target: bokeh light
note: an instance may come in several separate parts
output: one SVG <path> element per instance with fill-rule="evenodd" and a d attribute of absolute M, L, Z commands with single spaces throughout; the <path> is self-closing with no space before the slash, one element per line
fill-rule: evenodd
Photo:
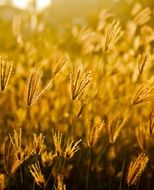
<path fill-rule="evenodd" d="M 27 8 L 29 3 L 30 3 L 30 0 L 14 0 L 12 1 L 14 5 L 15 6 L 19 8 L 23 9 Z M 48 6 L 51 2 L 51 0 L 36 0 L 36 5 L 38 10 L 41 10 Z"/>

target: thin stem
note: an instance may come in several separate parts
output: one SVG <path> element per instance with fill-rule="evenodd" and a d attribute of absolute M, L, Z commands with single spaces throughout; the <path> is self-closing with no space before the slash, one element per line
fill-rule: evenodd
<path fill-rule="evenodd" d="M 23 178 L 22 171 L 22 167 L 20 165 L 20 174 L 21 182 L 23 185 Z"/>
<path fill-rule="evenodd" d="M 50 81 L 41 91 L 36 97 L 33 101 L 32 105 L 34 103 L 35 103 L 40 96 L 45 93 L 45 92 L 53 82 L 53 79 L 50 80 Z"/>
<path fill-rule="evenodd" d="M 104 53 L 103 59 L 104 57 L 103 62 L 104 60 L 104 65 L 102 73 L 102 75 L 105 75 L 106 71 L 107 63 L 108 65 L 107 53 Z"/>
<path fill-rule="evenodd" d="M 140 179 L 139 177 L 139 181 L 137 183 L 136 188 L 133 188 L 137 190 L 139 189 Z"/>
<path fill-rule="evenodd" d="M 61 174 L 63 174 L 65 168 L 66 162 L 67 161 L 65 157 L 64 160 L 64 162 L 61 170 Z"/>
<path fill-rule="evenodd" d="M 55 178 L 52 190 L 54 190 L 54 189 L 56 182 L 59 171 L 61 164 L 61 158 L 60 158 L 57 170 L 57 176 Z"/>
<path fill-rule="evenodd" d="M 43 190 L 45 190 L 49 181 L 51 176 L 54 169 L 58 163 L 60 159 L 60 157 L 58 157 L 58 158 L 50 173 L 50 174 L 44 186 Z"/>
<path fill-rule="evenodd" d="M 108 141 L 107 143 L 104 148 L 104 149 L 97 158 L 96 162 L 95 163 L 95 167 L 97 164 L 100 160 L 109 146 L 110 144 Z"/>
<path fill-rule="evenodd" d="M 126 160 L 127 148 L 126 148 L 123 161 L 122 170 L 121 178 L 120 179 L 119 190 L 121 190 L 122 186 L 122 183 L 124 171 Z"/>
<path fill-rule="evenodd" d="M 31 120 L 31 107 L 29 106 L 27 106 L 26 120 L 26 123 L 27 127 L 25 128 L 29 128 Z"/>
<path fill-rule="evenodd" d="M 111 190 L 112 181 L 111 168 L 111 160 L 109 160 L 109 190 Z"/>
<path fill-rule="evenodd" d="M 148 168 L 146 168 L 146 172 L 147 180 L 147 190 L 150 190 L 150 186 L 148 176 Z"/>
<path fill-rule="evenodd" d="M 89 161 L 87 169 L 86 180 L 86 190 L 88 190 L 89 180 L 89 175 L 91 167 L 91 148 L 90 146 L 88 153 L 89 151 Z"/>
<path fill-rule="evenodd" d="M 35 190 L 35 181 L 34 179 L 33 185 L 33 189 L 31 190 Z"/>

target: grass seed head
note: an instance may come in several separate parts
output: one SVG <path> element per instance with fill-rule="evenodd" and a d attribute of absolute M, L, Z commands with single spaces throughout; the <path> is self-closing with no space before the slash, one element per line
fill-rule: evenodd
<path fill-rule="evenodd" d="M 37 185 L 38 185 L 43 188 L 45 184 L 45 182 L 44 175 L 42 173 L 39 162 L 36 163 L 29 166 L 29 168 L 30 172 L 34 178 L 35 181 Z"/>
<path fill-rule="evenodd" d="M 143 25 L 148 22 L 151 18 L 152 11 L 151 10 L 148 6 L 147 8 L 145 8 L 141 10 L 134 16 L 133 20 L 136 24 L 140 26 Z"/>
<path fill-rule="evenodd" d="M 150 54 L 149 53 L 145 53 L 143 54 L 139 54 L 137 61 L 138 65 L 139 74 L 142 75 L 143 72 L 145 67 L 150 61 Z"/>
<path fill-rule="evenodd" d="M 143 152 L 146 148 L 147 146 L 148 133 L 147 128 L 147 126 L 146 125 L 141 125 L 137 127 L 135 131 L 136 136 L 139 146 Z"/>
<path fill-rule="evenodd" d="M 73 101 L 82 94 L 82 96 L 84 92 L 91 80 L 91 72 L 88 72 L 82 76 L 81 71 L 82 70 L 78 70 L 78 71 L 73 72 L 71 76 L 71 97 Z"/>
<path fill-rule="evenodd" d="M 104 44 L 103 51 L 105 52 L 109 52 L 120 39 L 122 36 L 124 32 L 123 32 L 121 28 L 120 23 L 119 21 L 115 19 L 115 20 L 112 21 L 112 23 L 107 24 L 105 28 L 105 35 Z"/>
<path fill-rule="evenodd" d="M 38 97 L 38 93 L 40 89 L 40 85 L 41 77 L 40 72 L 36 72 L 36 71 L 32 73 L 31 74 L 28 81 L 27 96 L 27 105 L 29 106 L 33 104 L 37 99 Z"/>
<path fill-rule="evenodd" d="M 102 131 L 103 131 L 104 125 L 105 125 L 103 121 L 101 121 L 98 117 L 96 121 L 95 119 L 93 126 L 92 124 L 92 127 L 90 123 L 89 126 L 87 128 L 87 138 L 88 146 L 91 147 L 95 145 L 98 140 L 100 136 Z"/>
<path fill-rule="evenodd" d="M 80 148 L 78 145 L 82 140 L 81 139 L 74 143 L 74 140 L 72 140 L 69 138 L 68 138 L 64 152 L 64 157 L 67 159 L 69 159 L 73 157 L 74 153 L 78 151 Z"/>
<path fill-rule="evenodd" d="M 10 79 L 12 71 L 13 66 L 13 62 L 9 60 L 7 55 L 1 55 L 0 58 L 0 85 L 1 91 L 4 91 L 6 88 Z"/>
<path fill-rule="evenodd" d="M 133 105 L 140 104 L 138 103 L 142 103 L 150 101 L 154 99 L 154 88 L 149 85 L 142 85 L 137 91 L 135 96 L 134 98 Z"/>
<path fill-rule="evenodd" d="M 66 186 L 63 181 L 63 177 L 60 175 L 58 175 L 57 180 L 57 186 L 56 190 L 66 190 Z"/>
<path fill-rule="evenodd" d="M 18 152 L 15 152 L 14 147 L 13 149 L 13 144 L 11 142 L 9 138 L 5 138 L 4 145 L 4 163 L 6 174 L 9 175 L 15 173 L 15 172 L 22 163 L 23 162 L 19 159 L 18 158 L 17 156 Z"/>
<path fill-rule="evenodd" d="M 150 113 L 149 117 L 149 121 L 148 125 L 149 133 L 152 134 L 153 134 L 154 124 L 154 111 L 153 109 Z"/>
<path fill-rule="evenodd" d="M 41 155 L 42 163 L 44 167 L 50 167 L 52 163 L 52 162 L 56 155 L 51 152 L 44 151 Z"/>
<path fill-rule="evenodd" d="M 56 156 L 62 156 L 62 133 L 59 132 L 55 133 L 57 132 L 54 133 L 53 131 L 53 139 L 55 148 L 55 152 Z"/>
<path fill-rule="evenodd" d="M 123 128 L 126 121 L 126 117 L 123 117 L 119 114 L 121 113 L 116 113 L 118 114 L 110 114 L 108 120 L 108 124 L 104 126 L 106 126 L 106 130 L 109 138 L 109 143 L 113 144 L 116 140 L 120 133 L 122 129 Z"/>
<path fill-rule="evenodd" d="M 34 136 L 33 145 L 34 153 L 38 155 L 40 155 L 46 148 L 45 144 L 44 143 L 45 136 L 43 136 L 42 132 L 38 137 L 35 133 Z"/>
<path fill-rule="evenodd" d="M 141 175 L 143 172 L 144 171 L 149 159 L 148 156 L 147 156 L 143 153 L 141 153 L 136 159 L 132 160 L 129 166 L 127 176 L 127 182 L 128 186 L 135 185 L 136 185 L 136 184 L 139 180 Z"/>

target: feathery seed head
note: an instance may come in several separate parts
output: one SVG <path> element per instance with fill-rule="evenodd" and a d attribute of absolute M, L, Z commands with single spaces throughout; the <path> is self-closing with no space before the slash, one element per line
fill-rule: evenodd
<path fill-rule="evenodd" d="M 9 137 L 10 141 L 12 144 L 14 150 L 14 154 L 18 160 L 22 163 L 23 163 L 23 161 L 28 159 L 31 153 L 27 152 L 27 146 L 23 151 L 22 144 L 22 129 L 20 129 L 18 133 L 15 129 L 14 131 L 14 135 L 12 137 L 9 133 Z"/>
<path fill-rule="evenodd" d="M 142 85 L 138 90 L 136 93 L 135 97 L 134 98 L 133 105 L 135 105 L 141 103 L 147 102 L 153 100 L 154 98 L 154 88 L 149 85 Z"/>
<path fill-rule="evenodd" d="M 41 84 L 40 86 L 41 82 L 41 76 L 40 72 L 36 71 L 35 71 L 30 75 L 28 83 L 27 96 L 27 105 L 30 106 L 38 100 L 41 95 L 45 93 L 45 91 L 49 88 L 53 81 L 53 79 L 51 79 L 41 90 L 40 88 Z"/>
<path fill-rule="evenodd" d="M 4 91 L 6 88 L 10 79 L 12 71 L 13 66 L 13 62 L 8 59 L 8 56 L 4 55 L 1 55 L 0 58 L 0 85 L 1 91 Z"/>
<path fill-rule="evenodd" d="M 9 133 L 9 138 L 6 138 L 4 144 L 4 162 L 5 168 L 7 175 L 13 174 L 24 161 L 28 159 L 32 152 L 31 150 L 29 151 L 28 152 L 27 145 L 23 151 L 22 144 L 22 131 L 20 128 L 19 132 L 18 132 L 14 130 L 14 134 L 11 136 Z"/>
<path fill-rule="evenodd" d="M 137 60 L 139 73 L 141 75 L 143 73 L 145 65 L 147 65 L 150 61 L 150 54 L 149 53 L 145 53 L 141 55 L 140 53 Z"/>
<path fill-rule="evenodd" d="M 72 141 L 70 138 L 68 138 L 64 152 L 64 157 L 67 159 L 69 159 L 73 157 L 74 153 L 78 151 L 80 148 L 78 145 L 82 140 L 80 140 L 82 139 L 78 140 L 75 144 L 73 139 Z"/>
<path fill-rule="evenodd" d="M 7 175 L 13 174 L 22 163 L 22 162 L 19 158 L 15 152 L 14 148 L 9 138 L 5 138 L 4 145 L 4 160 L 5 170 Z"/>
<path fill-rule="evenodd" d="M 62 57 L 61 59 L 59 59 L 56 67 L 54 71 L 54 76 L 60 71 L 65 64 L 67 61 L 68 63 L 68 56 L 66 56 Z"/>
<path fill-rule="evenodd" d="M 152 11 L 151 10 L 148 6 L 147 8 L 145 8 L 137 12 L 138 13 L 134 16 L 133 20 L 136 24 L 140 26 L 143 25 L 148 22 L 151 18 Z"/>
<path fill-rule="evenodd" d="M 154 110 L 152 110 L 149 117 L 149 125 L 148 123 L 149 133 L 152 134 L 153 134 L 154 124 Z"/>
<path fill-rule="evenodd" d="M 43 166 L 47 167 L 51 166 L 52 162 L 56 155 L 51 152 L 48 152 L 46 151 L 41 154 L 41 158 L 42 160 Z"/>
<path fill-rule="evenodd" d="M 29 168 L 30 172 L 34 178 L 37 185 L 41 186 L 39 187 L 44 187 L 45 183 L 45 180 L 41 170 L 39 162 L 36 163 L 29 166 Z"/>
<path fill-rule="evenodd" d="M 104 122 L 99 119 L 98 118 L 95 122 L 94 120 L 94 123 L 91 127 L 91 123 L 90 126 L 87 127 L 87 138 L 88 146 L 91 147 L 95 145 L 99 138 L 102 131 L 104 127 Z"/>
<path fill-rule="evenodd" d="M 97 31 L 102 31 L 103 30 L 107 20 L 113 18 L 114 16 L 115 15 L 111 12 L 109 11 L 111 10 L 102 10 L 99 16 L 99 20 L 97 26 Z"/>
<path fill-rule="evenodd" d="M 55 133 L 57 132 L 53 133 L 53 139 L 55 148 L 55 152 L 56 156 L 62 156 L 62 133 L 59 132 Z"/>
<path fill-rule="evenodd" d="M 116 113 L 118 114 L 110 114 L 108 120 L 108 124 L 104 126 L 106 126 L 106 130 L 109 137 L 109 141 L 111 144 L 115 142 L 126 121 L 126 117 L 121 117 L 120 113 Z"/>
<path fill-rule="evenodd" d="M 82 94 L 83 94 L 86 88 L 87 87 L 91 80 L 91 72 L 89 72 L 85 74 L 82 77 L 81 74 L 81 70 L 76 71 L 78 72 L 73 72 L 71 76 L 71 97 L 73 101 Z"/>
<path fill-rule="evenodd" d="M 32 73 L 31 74 L 28 81 L 27 97 L 27 105 L 29 106 L 33 104 L 38 98 L 38 93 L 40 88 L 40 84 L 41 78 L 40 72 L 36 72 L 36 71 Z"/>
<path fill-rule="evenodd" d="M 105 35 L 104 42 L 103 51 L 105 52 L 109 52 L 119 40 L 122 36 L 124 32 L 121 29 L 120 23 L 119 21 L 115 19 L 115 20 L 112 21 L 112 23 L 107 24 L 105 28 Z"/>
<path fill-rule="evenodd" d="M 136 128 L 135 132 L 136 136 L 139 146 L 143 152 L 146 148 L 148 135 L 147 126 L 145 125 L 140 125 L 140 126 Z"/>
<path fill-rule="evenodd" d="M 136 159 L 132 160 L 129 166 L 127 176 L 127 182 L 128 186 L 135 185 L 138 181 L 145 168 L 147 164 L 149 159 L 148 156 L 147 156 L 143 153 L 141 153 Z"/>
<path fill-rule="evenodd" d="M 42 132 L 38 137 L 35 133 L 34 136 L 33 145 L 34 153 L 38 155 L 39 155 L 44 151 L 46 147 L 44 143 L 45 136 L 43 136 Z"/>
<path fill-rule="evenodd" d="M 58 175 L 57 182 L 57 188 L 55 189 L 60 190 L 66 190 L 66 186 L 63 181 L 63 177 L 60 175 Z"/>

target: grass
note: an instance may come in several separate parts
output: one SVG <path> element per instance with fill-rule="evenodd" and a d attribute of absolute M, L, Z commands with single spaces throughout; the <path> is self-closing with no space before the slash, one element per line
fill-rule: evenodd
<path fill-rule="evenodd" d="M 0 189 L 5 190 L 31 189 L 56 190 L 100 190 L 153 189 L 154 169 L 153 165 L 154 157 L 153 151 L 154 147 L 154 119 L 153 115 L 154 97 L 153 83 L 154 59 L 154 32 L 151 22 L 153 18 L 152 8 L 137 4 L 132 7 L 132 12 L 129 13 L 129 19 L 124 22 L 108 9 L 97 13 L 94 27 L 87 23 L 78 25 L 74 23 L 64 26 L 65 30 L 55 34 L 47 23 L 42 21 L 42 17 L 38 14 L 38 26 L 27 29 L 30 25 L 32 14 L 26 12 L 13 18 L 13 29 L 11 24 L 7 23 L 11 34 L 5 41 L 8 48 L 1 47 L 0 62 L 0 167 Z M 29 15 L 21 22 L 23 14 Z M 5 35 L 5 30 L 1 30 L 1 35 Z M 3 21 L 4 26 L 6 21 Z"/>

